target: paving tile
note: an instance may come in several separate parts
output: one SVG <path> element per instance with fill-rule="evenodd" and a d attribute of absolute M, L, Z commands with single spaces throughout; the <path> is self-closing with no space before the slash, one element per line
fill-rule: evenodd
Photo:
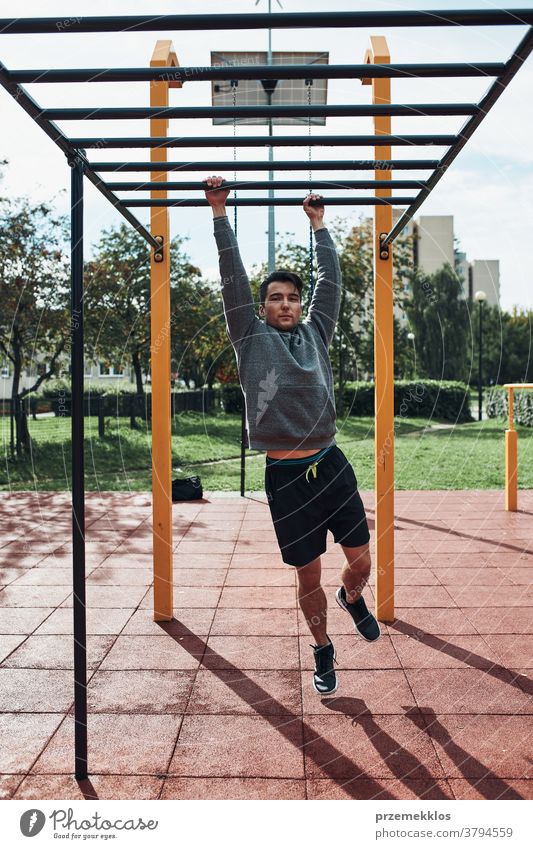
<path fill-rule="evenodd" d="M 531 608 L 527 607 L 495 608 L 484 607 L 479 609 L 473 608 L 466 608 L 465 613 L 480 634 L 533 634 L 533 617 Z"/>
<path fill-rule="evenodd" d="M 0 750 L 0 773 L 23 774 L 27 773 L 63 719 L 63 713 L 6 713 L 0 714 L 0 736 L 2 743 Z"/>
<path fill-rule="evenodd" d="M 212 588 L 206 587 L 184 587 L 175 585 L 173 595 L 174 605 L 179 608 L 202 608 L 200 607 L 212 608 L 216 607 L 220 596 L 221 588 L 219 587 Z M 141 608 L 149 608 L 153 607 L 153 594 L 151 590 L 145 596 L 140 604 Z"/>
<path fill-rule="evenodd" d="M 451 588 L 455 586 L 468 587 L 481 584 L 486 587 L 492 587 L 494 588 L 511 585 L 511 580 L 507 576 L 505 572 L 496 567 L 488 567 L 481 563 L 479 567 L 443 566 L 432 565 L 431 569 L 440 583 Z"/>
<path fill-rule="evenodd" d="M 249 609 L 228 608 L 224 609 L 217 609 L 211 629 L 211 635 L 248 635 L 297 636 L 297 627 L 296 610 L 268 609 Z"/>
<path fill-rule="evenodd" d="M 6 668 L 61 669 L 74 669 L 73 654 L 73 641 L 71 635 L 64 635 L 38 635 L 30 636 L 3 664 Z M 99 636 L 89 635 L 87 639 L 87 664 L 89 669 L 94 669 L 99 665 L 114 641 L 114 636 Z"/>
<path fill-rule="evenodd" d="M 425 781 L 445 778 L 430 738 L 426 732 L 418 729 L 410 719 L 404 716 L 360 715 L 355 723 L 352 715 L 321 715 L 307 718 L 304 726 L 306 774 L 308 778 L 353 779 L 358 778 L 375 779 L 369 783 L 367 792 L 376 793 L 382 790 L 380 779 L 417 779 Z"/>
<path fill-rule="evenodd" d="M 293 717 L 301 715 L 301 691 L 299 671 L 281 670 L 257 670 L 221 669 L 215 670 L 201 669 L 196 676 L 187 710 L 191 714 L 226 714 L 289 715 Z"/>
<path fill-rule="evenodd" d="M 375 643 L 369 643 L 354 633 L 347 635 L 336 635 L 334 642 L 337 658 L 337 671 L 341 670 L 390 669 L 399 669 L 401 665 L 389 636 L 384 633 Z M 307 670 L 314 670 L 314 658 L 311 646 L 313 642 L 311 635 L 300 636 L 300 646 L 301 668 Z"/>
<path fill-rule="evenodd" d="M 531 585 L 533 582 L 533 560 L 531 566 L 514 566 L 505 570 L 506 578 L 514 585 Z"/>
<path fill-rule="evenodd" d="M 50 615 L 54 613 L 53 608 L 0 608 L 0 633 L 7 635 L 21 634 L 23 635 L 30 634 L 43 623 Z"/>
<path fill-rule="evenodd" d="M 52 712 L 57 713 L 68 709 L 73 699 L 73 675 L 71 671 L 56 670 L 30 669 L 0 668 L 0 711 L 43 713 Z"/>
<path fill-rule="evenodd" d="M 43 567 L 38 565 L 30 569 L 24 570 L 20 576 L 13 584 L 14 587 L 28 586 L 51 586 L 58 585 L 72 588 L 72 566 L 68 567 Z M 94 567 L 89 567 L 86 571 L 88 576 L 92 572 Z"/>
<path fill-rule="evenodd" d="M 20 634 L 16 635 L 0 635 L 0 664 L 26 639 L 25 635 Z"/>
<path fill-rule="evenodd" d="M 418 637 L 414 634 L 398 634 L 392 633 L 392 643 L 404 668 L 415 669 L 472 668 L 490 668 L 500 664 L 500 657 L 487 643 L 483 637 L 472 635 L 430 635 Z"/>
<path fill-rule="evenodd" d="M 496 667 L 492 670 L 468 669 L 452 669 L 436 671 L 432 669 L 406 669 L 405 673 L 420 709 L 423 713 L 450 714 L 520 714 L 533 713 L 533 700 L 524 694 L 520 687 L 512 684 L 513 675 L 501 667 Z"/>
<path fill-rule="evenodd" d="M 124 627 L 123 634 L 155 635 L 159 636 L 166 633 L 172 636 L 183 636 L 191 633 L 198 636 L 206 636 L 209 632 L 215 613 L 215 608 L 174 608 L 174 619 L 167 621 L 154 621 L 152 610 L 143 607 L 135 612 Z"/>
<path fill-rule="evenodd" d="M 533 800 L 533 780 L 507 779 L 503 781 L 499 779 L 492 779 L 474 778 L 469 781 L 465 779 L 449 778 L 448 782 L 456 799 L 463 800 L 477 799 L 498 800 L 516 800 L 520 799 Z"/>
<path fill-rule="evenodd" d="M 248 609 L 259 608 L 267 609 L 274 608 L 279 609 L 296 608 L 296 595 L 294 587 L 287 587 L 267 586 L 265 587 L 224 587 L 219 600 L 219 609 L 228 608 L 244 608 Z"/>
<path fill-rule="evenodd" d="M 197 668 L 201 658 L 202 650 L 198 648 L 199 640 L 185 636 L 177 639 L 164 634 L 160 636 L 126 635 L 118 637 L 112 648 L 106 656 L 100 668 L 104 670 L 135 670 L 158 669 L 191 670 Z"/>
<path fill-rule="evenodd" d="M 464 608 L 478 608 L 483 607 L 498 608 L 521 607 L 533 607 L 533 586 L 502 586 L 498 587 L 470 586 L 465 587 L 449 586 L 448 591 L 458 606 Z M 533 610 L 531 617 L 533 621 Z"/>
<path fill-rule="evenodd" d="M 185 716 L 169 771 L 170 775 L 189 776 L 200 776 L 208 778 L 221 777 L 303 778 L 302 727 L 300 719 L 292 719 L 286 716 L 261 716 L 213 715 Z"/>
<path fill-rule="evenodd" d="M 87 608 L 86 613 L 87 634 L 106 635 L 119 634 L 122 629 L 132 614 L 131 610 L 124 608 Z M 52 613 L 37 629 L 36 634 L 72 634 L 73 628 L 73 609 L 69 607 L 60 607 Z"/>
<path fill-rule="evenodd" d="M 440 583 L 433 571 L 425 565 L 413 568 L 406 567 L 395 569 L 395 585 L 398 589 L 400 587 L 431 586 L 436 586 Z M 372 584 L 372 575 L 371 582 Z"/>
<path fill-rule="evenodd" d="M 146 587 L 152 584 L 153 580 L 153 571 L 149 568 L 123 568 L 108 566 L 106 560 L 105 563 L 93 570 L 87 579 L 87 585 L 110 586 L 126 587 L 127 586 L 141 586 Z"/>
<path fill-rule="evenodd" d="M 90 778 L 79 782 L 72 776 L 66 775 L 29 775 L 22 781 L 14 799 L 51 799 L 88 800 L 92 799 L 107 800 L 128 800 L 132 799 L 149 800 L 158 798 L 163 785 L 163 779 L 155 776 L 138 776 L 130 775 L 114 776 L 98 775 L 91 771 Z"/>
<path fill-rule="evenodd" d="M 225 636 L 218 636 L 210 635 L 207 644 L 207 649 L 202 661 L 204 667 L 211 669 L 235 668 L 239 670 L 261 669 L 266 670 L 299 670 L 300 664 L 298 646 L 298 640 L 296 636 L 279 637 L 275 636 L 255 636 L 249 635 L 245 637 Z"/>
<path fill-rule="evenodd" d="M 395 621 L 389 625 L 389 633 L 412 633 L 448 635 L 478 635 L 480 631 L 473 622 L 472 611 L 462 611 L 456 608 L 406 608 L 396 607 L 395 612 Z"/>
<path fill-rule="evenodd" d="M 146 586 L 100 586 L 87 584 L 86 591 L 86 602 L 88 608 L 135 608 L 140 604 L 146 593 Z M 72 592 L 61 605 L 63 607 L 73 607 L 73 595 Z"/>
<path fill-rule="evenodd" d="M 13 798 L 15 792 L 20 783 L 21 783 L 22 775 L 0 775 L 0 799 L 4 800 Z M 305 791 L 305 783 L 304 785 L 304 793 Z"/>
<path fill-rule="evenodd" d="M 446 775 L 450 778 L 467 778 L 496 779 L 495 789 L 505 790 L 507 786 L 505 779 L 520 779 L 531 778 L 531 750 L 523 743 L 533 735 L 533 716 L 480 715 L 427 715 L 425 719 L 428 726 L 428 732 L 434 741 Z"/>
<path fill-rule="evenodd" d="M 181 568 L 192 569 L 197 567 L 202 568 L 224 568 L 230 565 L 231 558 L 231 554 L 211 554 L 207 553 L 200 554 L 182 553 L 178 550 L 173 553 L 173 565 L 175 570 Z"/>
<path fill-rule="evenodd" d="M 366 800 L 419 799 L 430 800 L 449 799 L 454 798 L 447 780 L 431 779 L 383 779 L 375 780 L 363 778 L 353 779 L 308 779 L 307 784 L 307 799 L 312 800 L 334 800 L 349 799 Z"/>
<path fill-rule="evenodd" d="M 502 664 L 506 666 L 513 666 L 527 668 L 533 668 L 533 635 L 498 634 L 498 635 L 486 634 L 484 639 L 494 652 Z"/>
<path fill-rule="evenodd" d="M 403 670 L 395 669 L 385 670 L 341 670 L 337 672 L 338 686 L 337 692 L 333 697 L 321 698 L 312 688 L 312 675 L 308 672 L 302 672 L 303 711 L 305 717 L 316 714 L 327 715 L 336 712 L 354 716 L 365 714 L 405 714 L 404 705 L 413 703 L 413 696 Z"/>
<path fill-rule="evenodd" d="M 217 555 L 222 554 L 233 554 L 237 544 L 232 540 L 222 540 L 218 541 L 210 540 L 189 540 L 186 538 L 180 541 L 177 547 L 176 552 L 180 554 L 194 555 L 201 554 Z"/>
<path fill-rule="evenodd" d="M 165 773 L 172 754 L 179 727 L 180 718 L 172 715 L 108 714 L 88 714 L 88 738 L 91 742 L 91 773 L 141 776 Z M 33 767 L 32 774 L 70 774 L 73 768 L 73 756 L 74 718 L 68 715 L 63 723 Z"/>
<path fill-rule="evenodd" d="M 217 568 L 174 568 L 173 573 L 173 580 L 175 588 L 184 587 L 222 587 L 225 581 L 227 569 L 223 567 Z"/>
<path fill-rule="evenodd" d="M 18 586 L 14 584 L 7 587 L 0 592 L 0 607 L 36 607 L 47 608 L 54 607 L 62 603 L 72 592 L 72 585 L 60 586 Z"/>
<path fill-rule="evenodd" d="M 278 550 L 278 554 L 256 552 L 242 553 L 234 553 L 231 557 L 231 568 L 248 569 L 279 569 L 294 575 L 294 567 L 289 566 L 282 561 L 281 555 Z"/>
<path fill-rule="evenodd" d="M 161 799 L 189 799 L 202 800 L 206 799 L 233 800 L 305 800 L 305 781 L 301 779 L 233 778 L 170 778 L 165 781 Z"/>
<path fill-rule="evenodd" d="M 168 713 L 179 714 L 184 712 L 190 694 L 195 673 L 191 671 L 176 670 L 108 671 L 99 670 L 92 677 L 88 685 L 88 710 L 92 712 L 115 713 L 136 713 L 147 714 Z"/>
<path fill-rule="evenodd" d="M 0 570 L 0 584 L 3 586 L 9 585 L 11 583 L 17 581 L 23 577 L 29 570 L 27 568 L 7 567 L 2 567 Z"/>
<path fill-rule="evenodd" d="M 453 599 L 445 587 L 441 586 L 397 586 L 395 589 L 395 604 L 399 607 L 406 607 L 441 608 L 449 609 L 455 606 Z"/>
<path fill-rule="evenodd" d="M 278 586 L 291 587 L 295 586 L 295 576 L 293 571 L 288 570 L 261 568 L 236 568 L 230 567 L 227 572 L 227 576 L 225 582 L 225 587 L 276 587 Z"/>

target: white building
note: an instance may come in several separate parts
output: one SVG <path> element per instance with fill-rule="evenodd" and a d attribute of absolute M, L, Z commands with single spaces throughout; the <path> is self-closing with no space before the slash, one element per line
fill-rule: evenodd
<path fill-rule="evenodd" d="M 500 281 L 499 260 L 474 260 L 471 264 L 471 297 L 475 295 L 476 291 L 482 290 L 487 294 L 486 303 L 491 306 L 499 306 L 500 300 Z"/>

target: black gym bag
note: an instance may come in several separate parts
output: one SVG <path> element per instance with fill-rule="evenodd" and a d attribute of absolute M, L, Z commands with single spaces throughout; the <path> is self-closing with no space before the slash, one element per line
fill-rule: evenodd
<path fill-rule="evenodd" d="M 176 479 L 172 481 L 172 501 L 190 500 L 203 499 L 203 490 L 200 477 L 196 476 L 183 479 Z"/>

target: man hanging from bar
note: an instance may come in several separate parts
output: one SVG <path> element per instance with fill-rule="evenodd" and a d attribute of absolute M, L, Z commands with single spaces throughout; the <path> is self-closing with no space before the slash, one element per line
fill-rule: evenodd
<path fill-rule="evenodd" d="M 221 177 L 206 177 L 206 197 L 213 213 L 215 237 L 218 249 L 223 301 L 228 334 L 234 348 L 246 407 L 247 447 L 266 451 L 265 490 L 283 562 L 296 567 L 299 603 L 315 642 L 313 687 L 323 697 L 336 692 L 335 650 L 327 632 L 327 599 L 321 584 L 321 554 L 325 553 L 328 528 L 346 556 L 335 600 L 352 618 L 356 632 L 367 641 L 376 641 L 380 635 L 379 625 L 367 607 L 361 593 L 370 574 L 369 530 L 353 467 L 335 442 L 336 416 L 332 368 L 328 353 L 339 313 L 342 278 L 336 249 L 324 221 L 324 207 L 319 194 L 308 194 L 302 207 L 310 220 L 315 236 L 318 271 L 318 278 L 307 317 L 302 322 L 302 279 L 288 270 L 276 270 L 261 283 L 258 318 L 250 286 L 240 255 L 237 240 L 228 219 L 225 203 L 229 193 Z"/>

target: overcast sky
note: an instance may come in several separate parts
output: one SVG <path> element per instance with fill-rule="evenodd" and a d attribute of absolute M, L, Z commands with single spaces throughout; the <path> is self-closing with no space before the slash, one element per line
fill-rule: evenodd
<path fill-rule="evenodd" d="M 421 214 L 454 215 L 456 236 L 470 259 L 500 259 L 502 307 L 533 307 L 531 232 L 533 185 L 532 121 L 533 67 L 531 56 L 421 209 Z M 8 68 L 93 67 L 147 67 L 157 38 L 171 38 L 181 66 L 209 66 L 211 50 L 266 50 L 267 32 L 259 30 L 242 31 L 96 34 L 27 36 L 0 34 L 0 59 Z M 273 50 L 328 50 L 330 64 L 361 63 L 372 33 L 387 36 L 392 62 L 506 61 L 527 29 L 523 26 L 485 28 L 272 30 Z M 69 171 L 64 156 L 4 90 L 0 89 L 1 118 L 0 157 L 10 160 L 1 193 L 30 196 L 33 200 L 54 199 L 59 209 L 68 210 Z M 51 16 L 234 12 L 256 12 L 254 0 L 200 0 L 196 2 L 155 0 L 48 0 L 44 2 L 0 0 L 0 16 Z M 28 85 L 29 92 L 43 106 L 149 105 L 148 83 Z M 392 100 L 405 103 L 479 100 L 492 80 L 475 79 L 392 80 Z M 171 210 L 171 233 L 189 237 L 187 249 L 193 261 L 213 280 L 218 274 L 210 211 L 203 208 Z M 240 210 L 239 239 L 244 260 L 248 267 L 267 258 L 267 207 Z M 93 122 L 57 122 L 69 136 L 149 135 L 149 121 Z M 334 10 L 477 8 L 498 8 L 497 4 L 478 0 L 463 2 L 362 2 L 331 0 Z M 105 199 L 86 181 L 86 245 L 96 242 L 102 229 L 122 221 Z M 457 132 L 466 118 L 393 118 L 393 132 Z M 328 103 L 370 103 L 371 91 L 357 80 L 334 80 L 329 83 Z M 180 89 L 170 89 L 170 105 L 210 105 L 210 82 L 189 82 Z M 298 240 L 308 243 L 307 219 L 298 207 L 276 210 L 276 230 L 293 232 Z M 372 118 L 333 119 L 323 128 L 312 128 L 315 134 L 373 133 Z M 170 123 L 171 135 L 232 135 L 232 127 L 213 127 L 210 119 Z M 233 159 L 233 149 L 169 150 L 169 159 Z M 373 158 L 372 148 L 313 148 L 313 158 Z M 444 148 L 392 148 L 395 158 L 434 158 L 443 154 Z M 94 151 L 92 160 L 148 159 L 147 151 Z M 324 11 L 323 0 L 282 0 L 285 12 Z M 326 218 L 340 216 L 355 222 L 366 211 L 360 207 L 329 208 Z M 276 159 L 300 158 L 308 149 L 275 148 Z M 237 149 L 238 158 L 266 158 L 266 148 Z M 237 134 L 267 134 L 267 127 L 238 127 Z M 275 134 L 307 132 L 305 127 L 275 127 Z M 266 173 L 242 172 L 245 179 L 262 178 Z M 504 8 L 520 9 L 528 4 L 508 1 Z M 137 218 L 148 223 L 148 210 L 139 209 Z M 267 0 L 262 0 L 256 10 L 267 11 Z M 187 180 L 204 176 L 188 173 Z M 292 175 L 278 172 L 278 180 Z M 306 179 L 306 171 L 294 176 Z M 398 176 L 416 176 L 414 171 Z"/>

